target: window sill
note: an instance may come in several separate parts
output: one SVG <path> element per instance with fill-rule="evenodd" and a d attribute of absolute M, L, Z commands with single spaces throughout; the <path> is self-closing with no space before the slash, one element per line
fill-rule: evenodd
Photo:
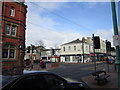
<path fill-rule="evenodd" d="M 17 62 L 19 60 L 13 59 L 4 59 L 6 58 L 2 59 L 2 62 Z"/>

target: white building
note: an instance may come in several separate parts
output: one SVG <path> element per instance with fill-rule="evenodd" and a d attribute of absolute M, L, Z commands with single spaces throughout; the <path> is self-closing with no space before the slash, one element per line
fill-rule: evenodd
<path fill-rule="evenodd" d="M 79 40 L 79 39 L 71 41 L 71 42 L 66 43 L 62 45 L 61 44 L 61 49 L 60 53 L 61 57 L 61 62 L 79 62 L 80 59 L 82 63 L 83 62 L 89 61 L 88 62 L 92 60 L 94 55 L 93 52 L 93 42 L 92 37 L 87 37 L 87 39 Z M 106 56 L 106 43 L 105 41 L 100 39 L 100 49 L 95 49 L 95 52 L 96 60 L 100 61 L 104 59 Z"/>
<path fill-rule="evenodd" d="M 61 49 L 60 53 L 61 57 L 61 62 L 87 62 L 85 61 L 89 60 L 89 55 L 92 49 L 91 50 L 92 46 L 91 48 L 90 43 L 89 45 L 86 41 L 82 42 L 83 41 L 78 39 L 73 41 L 72 41 L 68 43 L 66 43 L 62 45 L 61 44 Z M 84 60 L 83 58 L 84 56 Z"/>
<path fill-rule="evenodd" d="M 53 62 L 60 61 L 59 59 L 58 61 L 59 57 L 59 53 L 60 49 L 54 49 L 54 54 L 53 56 L 52 52 L 53 54 L 52 49 L 47 49 L 43 47 L 39 46 L 34 46 L 34 50 L 33 51 L 31 46 L 30 49 L 29 53 L 28 51 L 28 48 L 26 48 L 26 50 L 24 60 L 38 61 L 41 59 L 45 61 L 52 61 Z"/>

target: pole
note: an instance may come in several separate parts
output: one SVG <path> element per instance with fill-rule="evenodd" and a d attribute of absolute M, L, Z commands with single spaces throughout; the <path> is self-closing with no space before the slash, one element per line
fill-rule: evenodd
<path fill-rule="evenodd" d="M 0 0 L 0 75 L 2 75 L 2 6 L 3 2 Z M 0 85 L 0 89 L 3 89 L 1 88 L 2 86 L 2 82 Z M 0 80 L 2 80 L 2 77 L 0 77 Z"/>
<path fill-rule="evenodd" d="M 82 48 L 83 54 L 82 52 L 83 60 L 83 64 L 84 62 L 84 36 L 82 39 Z"/>
<path fill-rule="evenodd" d="M 116 46 L 116 61 L 115 65 L 116 63 L 116 68 L 118 75 L 118 89 L 120 90 L 120 55 L 119 57 L 120 53 L 120 49 L 119 46 Z M 112 15 L 113 21 L 114 31 L 114 35 L 118 35 L 118 28 L 117 23 L 116 12 L 115 5 L 115 1 L 114 0 L 111 2 L 112 10 Z"/>
<path fill-rule="evenodd" d="M 94 63 L 94 68 L 96 72 L 96 64 L 95 53 L 94 42 L 94 34 L 92 35 L 93 37 L 93 47 L 94 59 L 93 57 Z"/>
<path fill-rule="evenodd" d="M 106 48 L 106 52 L 107 58 L 107 69 L 109 73 L 109 69 L 108 58 L 108 48 Z M 107 39 L 106 42 L 107 44 Z"/>
<path fill-rule="evenodd" d="M 33 69 L 33 61 L 32 54 L 33 56 L 32 48 L 33 50 L 32 46 L 33 46 L 31 43 L 31 50 L 30 48 L 31 53 L 30 51 L 31 55 L 31 61 L 30 59 L 31 63 L 31 69 Z"/>

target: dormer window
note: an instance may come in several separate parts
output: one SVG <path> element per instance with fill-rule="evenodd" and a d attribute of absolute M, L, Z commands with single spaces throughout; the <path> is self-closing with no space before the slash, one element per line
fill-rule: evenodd
<path fill-rule="evenodd" d="M 15 14 L 15 8 L 13 7 L 11 7 L 10 12 L 10 16 L 13 16 L 14 18 Z"/>

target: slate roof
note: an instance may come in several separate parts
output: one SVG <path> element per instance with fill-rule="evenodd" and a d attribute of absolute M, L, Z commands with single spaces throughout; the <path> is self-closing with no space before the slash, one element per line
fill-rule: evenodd
<path fill-rule="evenodd" d="M 62 45 L 72 44 L 81 43 L 82 43 L 82 41 L 78 39 L 74 40 L 70 42 L 63 44 Z"/>

